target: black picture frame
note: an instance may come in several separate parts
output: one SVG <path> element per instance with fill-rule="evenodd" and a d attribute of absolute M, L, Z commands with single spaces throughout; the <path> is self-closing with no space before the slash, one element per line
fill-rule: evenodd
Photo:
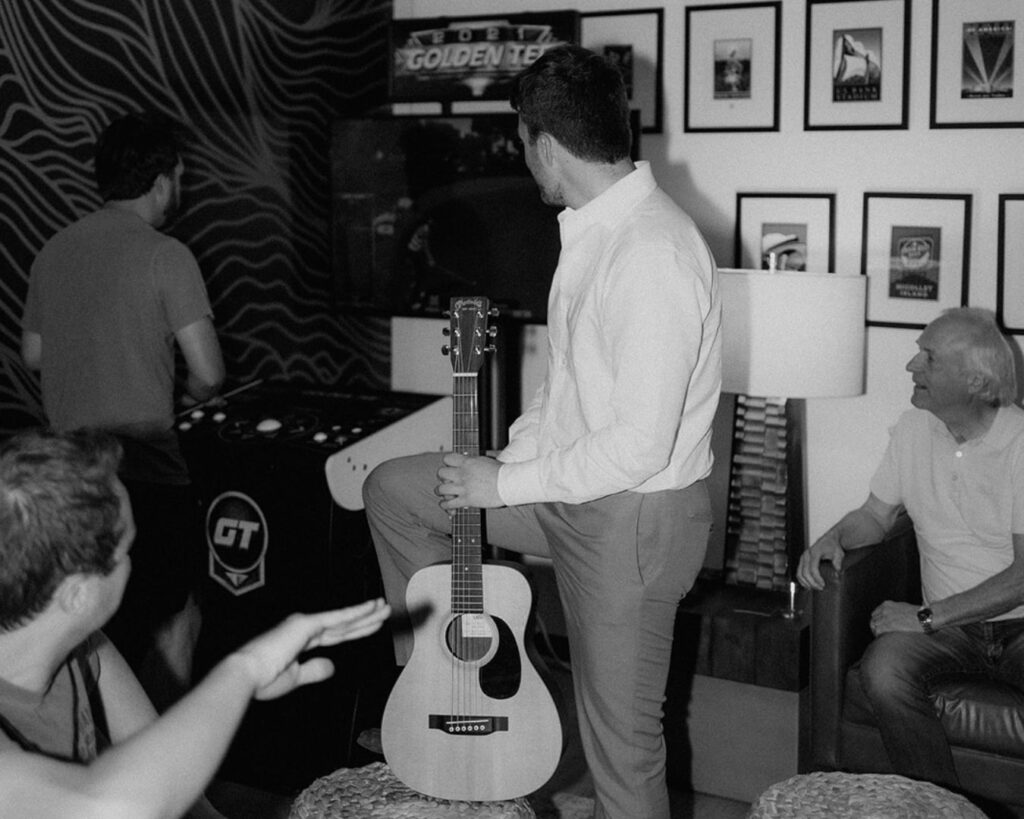
<path fill-rule="evenodd" d="M 770 1 L 687 7 L 685 13 L 684 132 L 755 132 L 779 130 L 782 2 Z"/>
<path fill-rule="evenodd" d="M 972 194 L 865 192 L 863 200 L 863 216 L 861 274 L 868 276 L 867 325 L 922 329 L 944 309 L 968 305 L 969 292 L 972 206 Z"/>
<path fill-rule="evenodd" d="M 664 11 L 661 7 L 584 13 L 580 14 L 580 44 L 607 57 L 620 60 L 630 94 L 631 105 L 639 110 L 642 133 L 662 134 L 664 85 L 663 77 L 664 33 Z M 626 37 L 622 32 L 631 32 Z"/>
<path fill-rule="evenodd" d="M 941 0 L 933 0 L 930 115 L 930 128 L 1024 128 L 1024 72 L 1021 68 L 1024 51 L 1024 5 L 1014 0 Z"/>
<path fill-rule="evenodd" d="M 736 222 L 734 242 L 734 263 L 737 268 L 764 269 L 771 267 L 770 254 L 774 253 L 776 269 L 804 270 L 822 273 L 835 271 L 835 211 L 836 195 L 832 193 L 784 192 L 738 192 L 736 199 Z"/>
<path fill-rule="evenodd" d="M 1000 194 L 998 221 L 996 314 L 1000 325 L 1005 332 L 1017 335 L 1024 335 L 1024 193 Z"/>
<path fill-rule="evenodd" d="M 910 65 L 911 0 L 808 0 L 806 10 L 805 44 L 804 131 L 904 129 L 908 127 Z"/>

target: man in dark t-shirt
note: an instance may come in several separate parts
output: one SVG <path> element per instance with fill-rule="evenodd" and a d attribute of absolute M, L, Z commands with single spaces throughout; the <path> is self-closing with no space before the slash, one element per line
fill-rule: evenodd
<path fill-rule="evenodd" d="M 196 259 L 184 244 L 158 230 L 172 219 L 179 206 L 183 165 L 178 130 L 171 124 L 133 113 L 111 123 L 96 145 L 95 171 L 103 206 L 55 234 L 43 247 L 32 267 L 23 320 L 22 355 L 27 366 L 41 372 L 43 407 L 49 422 L 57 431 L 96 427 L 116 434 L 125 452 L 120 476 L 131 496 L 139 531 L 132 575 L 121 610 L 108 629 L 108 634 L 155 698 L 155 681 L 176 677 L 181 685 L 166 698 L 174 699 L 189 681 L 192 644 L 186 641 L 175 657 L 167 647 L 183 643 L 156 638 L 161 630 L 185 626 L 190 608 L 185 606 L 200 562 L 201 533 L 199 512 L 175 432 L 175 344 L 180 348 L 187 368 L 186 400 L 203 401 L 215 397 L 224 379 L 224 366 L 205 287 Z M 150 676 L 143 671 L 156 654 L 157 670 Z"/>

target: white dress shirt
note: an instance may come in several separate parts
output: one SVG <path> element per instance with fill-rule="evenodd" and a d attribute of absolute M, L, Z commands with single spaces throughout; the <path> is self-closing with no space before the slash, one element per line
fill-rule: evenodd
<path fill-rule="evenodd" d="M 635 170 L 578 210 L 566 208 L 559 216 L 562 249 L 548 298 L 548 373 L 528 409 L 511 425 L 508 446 L 499 454 L 498 492 L 506 505 L 546 502 L 582 503 L 623 491 L 650 492 L 683 488 L 707 476 L 712 465 L 711 430 L 721 385 L 720 300 L 714 259 L 694 223 L 657 185 L 647 162 L 638 162 Z"/>

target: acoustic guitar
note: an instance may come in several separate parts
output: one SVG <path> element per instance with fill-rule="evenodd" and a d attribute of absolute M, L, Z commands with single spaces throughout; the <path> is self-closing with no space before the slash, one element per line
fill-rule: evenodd
<path fill-rule="evenodd" d="M 525 647 L 532 610 L 532 592 L 524 573 L 514 564 L 483 561 L 483 518 L 480 508 L 456 509 L 451 522 L 453 561 L 429 566 L 413 574 L 405 600 L 414 623 L 412 654 L 391 692 L 382 718 L 382 742 L 385 759 L 396 777 L 412 789 L 437 799 L 491 801 L 517 798 L 543 787 L 556 769 L 562 750 L 562 729 L 554 701 Z M 480 454 L 478 374 L 495 330 L 487 325 L 492 312 L 485 297 L 460 297 L 451 299 L 450 343 L 444 349 L 453 364 L 453 450 L 473 457 Z"/>

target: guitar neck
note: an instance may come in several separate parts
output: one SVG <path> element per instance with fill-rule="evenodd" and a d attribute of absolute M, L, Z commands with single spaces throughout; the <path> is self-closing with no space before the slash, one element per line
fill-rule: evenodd
<path fill-rule="evenodd" d="M 483 535 L 481 510 L 473 507 L 456 509 L 451 519 L 453 552 L 452 575 L 452 599 L 453 613 L 483 613 L 482 556 Z M 476 373 L 456 373 L 453 379 L 453 450 L 463 455 L 476 456 L 480 454 L 480 443 L 478 397 L 478 377 Z"/>

